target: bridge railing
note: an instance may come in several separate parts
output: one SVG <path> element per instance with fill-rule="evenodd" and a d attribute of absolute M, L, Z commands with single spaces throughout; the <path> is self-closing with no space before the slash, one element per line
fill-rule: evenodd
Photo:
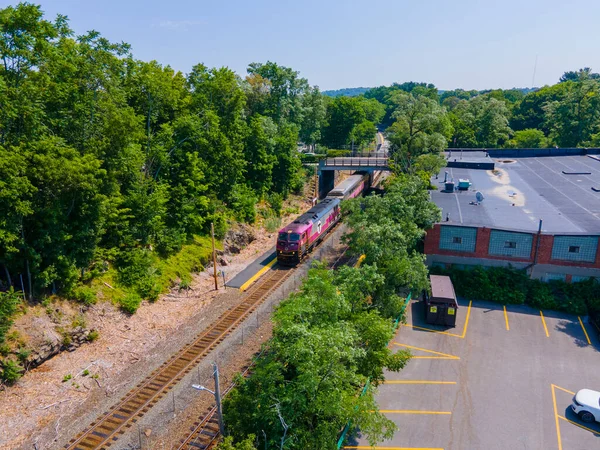
<path fill-rule="evenodd" d="M 328 158 L 321 161 L 320 164 L 323 166 L 333 166 L 356 167 L 388 167 L 388 158 L 384 157 L 337 157 L 335 158 Z"/>

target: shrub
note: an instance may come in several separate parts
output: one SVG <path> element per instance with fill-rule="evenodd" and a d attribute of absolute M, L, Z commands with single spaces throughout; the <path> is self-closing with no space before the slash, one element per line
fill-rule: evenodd
<path fill-rule="evenodd" d="M 557 303 L 551 288 L 549 285 L 539 280 L 531 280 L 528 293 L 528 302 L 530 306 L 541 309 L 557 309 Z"/>
<path fill-rule="evenodd" d="M 97 330 L 91 330 L 88 335 L 87 338 L 88 341 L 91 342 L 95 341 L 99 336 L 99 334 Z"/>
<path fill-rule="evenodd" d="M 17 358 L 21 363 L 25 364 L 27 360 L 31 353 L 31 350 L 30 350 L 26 348 L 19 348 L 19 349 L 16 354 Z"/>
<path fill-rule="evenodd" d="M 161 291 L 159 285 L 158 287 L 157 278 L 153 276 L 148 276 L 142 279 L 141 279 L 138 285 L 137 290 L 141 297 L 150 301 L 153 302 L 157 300 L 159 296 Z"/>
<path fill-rule="evenodd" d="M 93 289 L 87 286 L 77 286 L 72 290 L 71 295 L 75 300 L 86 305 L 91 305 L 95 304 L 97 300 L 96 295 Z"/>
<path fill-rule="evenodd" d="M 134 293 L 129 293 L 119 300 L 120 307 L 125 313 L 132 314 L 136 312 L 140 305 L 142 300 L 138 294 Z"/>
<path fill-rule="evenodd" d="M 271 208 L 277 217 L 280 217 L 281 215 L 283 204 L 283 198 L 281 194 L 277 193 L 271 193 L 271 194 L 267 196 L 267 200 Z"/>
<path fill-rule="evenodd" d="M 12 287 L 6 292 L 0 292 L 0 344 L 4 343 L 6 333 L 7 333 L 13 323 L 12 318 L 20 302 L 20 298 L 14 291 Z"/>
<path fill-rule="evenodd" d="M 149 251 L 138 248 L 134 248 L 122 252 L 117 261 L 119 273 L 119 281 L 124 285 L 130 287 L 137 286 L 139 282 L 147 276 L 152 266 L 152 259 Z"/>
<path fill-rule="evenodd" d="M 568 313 L 580 315 L 589 313 L 600 312 L 600 284 L 592 280 L 570 284 L 559 280 L 553 280 L 547 283 L 534 279 L 529 279 L 526 273 L 509 267 L 496 267 L 484 268 L 479 265 L 470 270 L 460 269 L 453 267 L 446 269 L 438 267 L 432 267 L 429 273 L 448 275 L 452 278 L 456 293 L 461 296 L 471 299 L 489 300 L 503 304 L 521 304 L 525 303 L 535 308 L 562 311 Z"/>
<path fill-rule="evenodd" d="M 265 220 L 264 224 L 265 230 L 271 233 L 277 232 L 280 227 L 281 223 L 281 219 L 272 217 Z"/>
<path fill-rule="evenodd" d="M 82 314 L 77 314 L 73 319 L 71 324 L 73 328 L 81 327 L 85 329 L 86 325 L 85 316 Z"/>
<path fill-rule="evenodd" d="M 330 158 L 340 157 L 347 156 L 351 155 L 353 153 L 349 150 L 332 149 L 327 151 L 327 157 Z"/>
<path fill-rule="evenodd" d="M 0 363 L 2 369 L 0 373 L 0 377 L 6 384 L 10 385 L 16 382 L 21 376 L 23 371 L 23 367 L 16 362 L 12 360 L 5 360 Z"/>
<path fill-rule="evenodd" d="M 238 220 L 249 223 L 254 223 L 256 220 L 256 205 L 258 200 L 253 190 L 245 184 L 235 184 L 230 191 L 230 207 L 234 212 Z"/>

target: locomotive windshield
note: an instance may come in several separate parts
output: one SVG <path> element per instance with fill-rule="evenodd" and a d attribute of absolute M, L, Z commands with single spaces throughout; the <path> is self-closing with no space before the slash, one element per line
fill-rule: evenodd
<path fill-rule="evenodd" d="M 281 232 L 283 233 L 279 233 L 279 235 L 278 240 L 283 241 L 285 241 L 296 242 L 300 240 L 300 235 L 295 233 L 287 233 Z"/>

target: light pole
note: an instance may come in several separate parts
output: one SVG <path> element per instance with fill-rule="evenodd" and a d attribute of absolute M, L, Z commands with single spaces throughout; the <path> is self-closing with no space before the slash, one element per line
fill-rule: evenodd
<path fill-rule="evenodd" d="M 217 364 L 213 362 L 214 373 L 215 387 L 215 391 L 210 390 L 204 386 L 195 384 L 191 387 L 200 391 L 207 391 L 214 395 L 216 401 L 218 418 L 219 422 L 219 427 L 221 436 L 225 437 L 224 425 L 222 413 L 221 397 L 220 393 L 219 380 L 219 373 Z"/>

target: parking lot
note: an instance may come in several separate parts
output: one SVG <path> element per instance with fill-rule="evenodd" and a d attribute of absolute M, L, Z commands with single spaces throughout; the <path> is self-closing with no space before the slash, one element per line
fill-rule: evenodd
<path fill-rule="evenodd" d="M 468 302 L 460 300 L 456 328 L 443 328 L 425 324 L 422 302 L 413 301 L 409 307 L 406 324 L 400 327 L 391 345 L 395 349 L 409 349 L 414 356 L 405 369 L 398 373 L 386 373 L 386 382 L 379 387 L 378 400 L 380 408 L 398 427 L 395 437 L 374 448 L 393 450 L 502 450 L 512 449 L 576 450 L 600 448 L 600 424 L 585 424 L 569 410 L 573 393 L 582 388 L 600 390 L 600 348 L 596 331 L 580 317 L 551 312 L 543 312 L 522 306 L 504 306 L 489 302 Z M 345 448 L 364 449 L 371 448 L 365 438 L 360 438 Z"/>

